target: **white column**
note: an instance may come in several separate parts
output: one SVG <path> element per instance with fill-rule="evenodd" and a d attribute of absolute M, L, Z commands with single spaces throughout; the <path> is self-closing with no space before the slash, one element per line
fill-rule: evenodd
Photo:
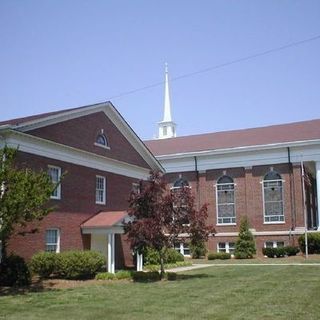
<path fill-rule="evenodd" d="M 316 163 L 316 176 L 317 194 L 317 228 L 320 232 L 320 161 L 319 161 L 317 162 Z"/>
<path fill-rule="evenodd" d="M 114 233 L 110 233 L 109 235 L 108 233 L 108 256 L 107 267 L 107 271 L 111 273 L 115 273 L 115 237 Z"/>
<path fill-rule="evenodd" d="M 138 253 L 137 254 L 137 271 L 143 271 L 143 255 Z"/>

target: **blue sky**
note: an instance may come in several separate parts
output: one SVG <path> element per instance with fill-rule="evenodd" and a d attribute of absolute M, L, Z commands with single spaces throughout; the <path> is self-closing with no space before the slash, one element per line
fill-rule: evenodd
<path fill-rule="evenodd" d="M 0 0 L 0 120 L 101 102 L 123 93 L 164 81 L 164 62 L 169 63 L 169 76 L 173 78 L 294 42 L 320 35 L 320 1 L 305 0 L 231 1 L 146 0 L 124 1 L 72 0 L 48 1 Z M 178 135 L 185 135 L 250 127 L 320 118 L 320 39 L 298 46 L 208 72 L 195 75 L 171 82 L 171 97 L 174 119 L 178 125 L 177 129 Z M 161 120 L 163 109 L 163 85 L 155 87 L 111 100 L 141 138 L 150 139 L 157 133 L 156 122 Z"/>

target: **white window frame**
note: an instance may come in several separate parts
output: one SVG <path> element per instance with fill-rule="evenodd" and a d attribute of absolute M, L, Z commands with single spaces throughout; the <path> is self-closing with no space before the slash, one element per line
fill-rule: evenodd
<path fill-rule="evenodd" d="M 57 166 L 49 165 L 48 166 L 48 173 L 51 179 L 54 184 L 58 183 L 61 177 L 61 168 Z M 52 199 L 60 200 L 61 198 L 61 183 L 59 183 L 56 188 L 54 192 L 56 192 L 56 195 L 53 194 L 49 197 Z M 49 172 L 51 169 L 55 169 L 58 170 L 58 181 L 53 181 L 51 176 Z"/>
<path fill-rule="evenodd" d="M 109 142 L 105 134 L 104 135 L 104 131 L 105 130 L 101 129 L 101 132 L 97 134 L 96 138 L 96 140 L 98 136 L 102 136 L 105 141 L 105 144 L 96 143 L 98 142 L 96 141 L 95 140 L 94 145 L 98 147 L 105 148 L 103 149 L 108 149 L 108 150 L 110 149 Z"/>
<path fill-rule="evenodd" d="M 281 179 L 278 179 L 274 180 L 263 180 L 260 182 L 262 186 L 262 191 L 263 209 L 263 223 L 266 224 L 285 224 L 285 215 L 284 196 L 284 184 L 285 180 Z M 281 221 L 266 221 L 266 215 L 265 200 L 264 186 L 265 182 L 279 182 L 277 181 L 281 181 L 282 185 L 281 184 L 282 208 L 282 215 L 274 215 L 272 216 L 268 215 L 267 217 L 272 217 L 276 216 L 279 217 L 283 217 L 283 220 Z"/>
<path fill-rule="evenodd" d="M 268 240 L 264 242 L 264 248 L 267 248 L 267 242 L 269 242 L 273 244 L 273 248 L 278 248 L 278 246 L 279 248 L 278 243 L 283 243 L 283 247 L 285 246 L 285 242 L 283 241 L 276 241 L 272 240 Z"/>
<path fill-rule="evenodd" d="M 58 228 L 49 228 L 45 230 L 45 251 L 48 252 L 52 252 L 59 253 L 60 251 L 60 229 Z M 57 233 L 57 242 L 55 243 L 47 243 L 46 235 L 47 237 L 47 231 L 56 231 Z M 56 251 L 48 251 L 47 248 L 48 245 L 55 245 L 56 247 Z"/>
<path fill-rule="evenodd" d="M 106 176 L 96 175 L 95 184 L 95 202 L 96 204 L 105 205 L 106 203 Z M 97 179 L 103 179 L 103 190 L 101 189 L 97 189 Z M 97 192 L 102 190 L 103 191 L 102 196 L 103 194 L 103 198 L 102 201 L 98 200 L 97 197 Z"/>
<path fill-rule="evenodd" d="M 185 257 L 190 257 L 191 255 L 190 245 L 187 243 L 186 243 L 180 242 L 182 243 L 177 243 L 174 245 L 174 249 L 178 252 L 180 253 Z M 189 251 L 189 254 L 185 254 L 185 250 L 190 250 Z M 185 245 L 188 245 L 186 249 L 185 249 Z"/>
<path fill-rule="evenodd" d="M 235 198 L 236 183 L 232 182 L 234 183 L 216 183 L 214 186 L 216 191 L 216 225 L 220 226 L 235 225 L 236 225 L 236 196 Z M 219 224 L 219 212 L 218 193 L 218 186 L 225 185 L 230 185 L 232 184 L 234 186 L 233 190 L 234 196 L 234 200 L 233 204 L 234 210 L 234 218 L 233 216 L 234 222 L 226 222 L 228 223 L 220 222 Z M 218 181 L 220 179 L 219 177 Z M 230 219 L 232 219 L 231 217 Z"/>
<path fill-rule="evenodd" d="M 234 242 L 218 242 L 217 245 L 217 252 L 223 252 L 230 253 L 230 243 L 233 243 L 234 244 L 233 249 L 234 251 L 235 249 L 235 247 L 236 243 Z M 225 251 L 220 251 L 220 247 L 219 245 L 220 243 L 224 243 L 225 245 Z M 232 255 L 234 254 L 232 253 L 231 253 Z"/>

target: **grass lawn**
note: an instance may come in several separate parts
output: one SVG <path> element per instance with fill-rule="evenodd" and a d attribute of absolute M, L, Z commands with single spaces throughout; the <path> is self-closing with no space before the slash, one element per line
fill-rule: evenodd
<path fill-rule="evenodd" d="M 131 319 L 249 319 L 319 319 L 320 315 L 320 266 L 234 266 L 230 265 L 209 267 L 184 273 L 182 278 L 176 281 L 166 281 L 151 283 L 134 283 L 126 281 L 112 282 L 102 282 L 72 289 L 53 290 L 15 295 L 8 295 L 0 297 L 0 319 L 78 319 Z"/>

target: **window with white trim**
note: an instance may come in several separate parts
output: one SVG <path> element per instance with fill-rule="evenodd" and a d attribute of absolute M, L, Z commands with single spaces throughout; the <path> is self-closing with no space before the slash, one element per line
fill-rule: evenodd
<path fill-rule="evenodd" d="M 284 215 L 283 192 L 283 181 L 279 173 L 272 170 L 265 175 L 263 182 L 263 190 L 264 212 L 264 223 L 280 223 L 284 222 Z"/>
<path fill-rule="evenodd" d="M 60 230 L 56 228 L 46 229 L 45 240 L 46 242 L 45 247 L 45 251 L 48 252 L 53 252 L 57 253 L 60 252 Z"/>
<path fill-rule="evenodd" d="M 56 189 L 52 192 L 51 198 L 54 199 L 61 199 L 61 186 L 60 182 L 61 176 L 61 169 L 62 168 L 50 165 L 48 167 L 48 174 L 50 177 L 53 184 L 56 185 Z"/>
<path fill-rule="evenodd" d="M 216 187 L 217 211 L 217 224 L 236 224 L 235 205 L 235 192 L 234 194 L 235 187 L 234 180 L 230 177 L 225 175 L 218 179 Z"/>
<path fill-rule="evenodd" d="M 189 257 L 191 253 L 190 250 L 190 248 L 189 243 L 175 243 L 174 245 L 174 249 L 178 252 L 182 254 L 184 256 L 185 256 Z"/>
<path fill-rule="evenodd" d="M 106 204 L 106 178 L 102 176 L 96 176 L 96 204 Z"/>
<path fill-rule="evenodd" d="M 104 131 L 102 128 L 98 134 L 97 133 L 96 139 L 94 143 L 95 146 L 101 147 L 106 149 L 110 149 L 109 143 L 107 138 L 105 134 L 104 135 Z"/>
<path fill-rule="evenodd" d="M 235 243 L 233 242 L 219 242 L 217 245 L 217 252 L 224 252 L 232 254 L 234 254 L 235 248 Z"/>
<path fill-rule="evenodd" d="M 282 241 L 267 241 L 264 243 L 264 247 L 267 248 L 275 248 L 284 247 L 284 242 Z"/>

